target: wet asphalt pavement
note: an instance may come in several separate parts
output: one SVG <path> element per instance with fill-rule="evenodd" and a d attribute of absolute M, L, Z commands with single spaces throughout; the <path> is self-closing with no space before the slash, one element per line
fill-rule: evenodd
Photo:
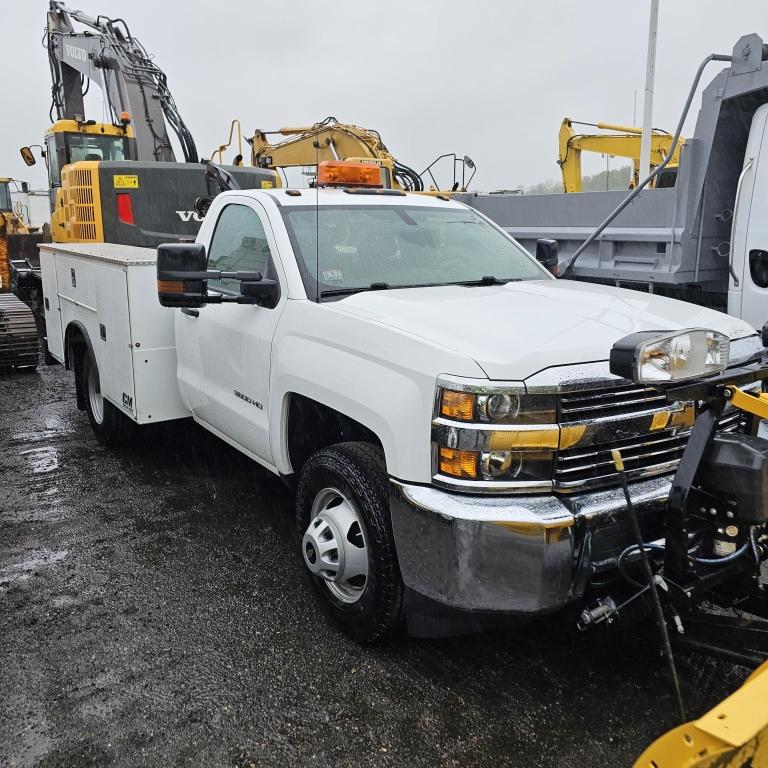
<path fill-rule="evenodd" d="M 437 641 L 401 638 L 386 647 L 360 648 L 340 635 L 325 617 L 305 579 L 291 535 L 291 492 L 259 467 L 197 428 L 155 432 L 133 448 L 117 451 L 101 448 L 74 402 L 72 375 L 58 366 L 30 374 L 0 376 L 0 766 L 316 766 L 627 766 L 656 735 L 675 724 L 666 666 L 655 650 L 610 634 L 570 635 L 549 622 L 501 633 Z M 746 670 L 693 655 L 678 659 L 689 716 L 701 714 L 744 681 Z"/>

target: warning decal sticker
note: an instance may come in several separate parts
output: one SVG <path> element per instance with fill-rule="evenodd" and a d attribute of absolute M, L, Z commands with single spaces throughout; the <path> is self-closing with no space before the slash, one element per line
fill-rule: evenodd
<path fill-rule="evenodd" d="M 113 181 L 114 187 L 120 189 L 139 188 L 139 180 L 138 175 L 113 175 Z"/>

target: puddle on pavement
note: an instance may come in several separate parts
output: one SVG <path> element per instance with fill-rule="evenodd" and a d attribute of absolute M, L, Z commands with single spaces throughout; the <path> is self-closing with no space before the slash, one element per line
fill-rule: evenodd
<path fill-rule="evenodd" d="M 50 446 L 37 448 L 21 451 L 21 456 L 27 456 L 33 473 L 36 474 L 45 474 L 56 470 L 59 465 L 57 448 Z"/>
<path fill-rule="evenodd" d="M 29 443 L 32 442 L 40 442 L 73 433 L 73 429 L 57 416 L 52 416 L 45 419 L 43 429 L 19 432 L 14 433 L 11 437 L 12 441 Z"/>
<path fill-rule="evenodd" d="M 29 552 L 24 559 L 8 566 L 0 571 L 0 590 L 4 591 L 13 586 L 27 581 L 38 571 L 62 561 L 67 557 L 68 550 L 55 551 L 46 549 Z"/>

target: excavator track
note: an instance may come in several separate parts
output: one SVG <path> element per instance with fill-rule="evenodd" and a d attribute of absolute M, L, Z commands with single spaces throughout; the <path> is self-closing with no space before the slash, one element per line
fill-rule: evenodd
<path fill-rule="evenodd" d="M 29 307 L 12 294 L 0 294 L 0 369 L 12 368 L 33 370 L 37 368 L 39 357 L 39 343 L 37 330 L 33 314 Z"/>

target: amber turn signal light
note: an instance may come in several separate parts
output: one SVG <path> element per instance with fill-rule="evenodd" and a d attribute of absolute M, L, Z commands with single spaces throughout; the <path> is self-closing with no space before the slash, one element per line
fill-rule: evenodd
<path fill-rule="evenodd" d="M 444 447 L 439 448 L 438 464 L 440 473 L 454 477 L 468 479 L 476 479 L 478 475 L 478 452 L 458 450 Z"/>
<path fill-rule="evenodd" d="M 157 280 L 157 287 L 158 293 L 178 293 L 183 294 L 186 290 L 186 285 L 185 281 Z"/>
<path fill-rule="evenodd" d="M 464 421 L 472 421 L 474 417 L 475 403 L 476 396 L 472 393 L 463 392 L 448 390 L 443 390 L 441 395 L 440 414 L 448 418 Z"/>

